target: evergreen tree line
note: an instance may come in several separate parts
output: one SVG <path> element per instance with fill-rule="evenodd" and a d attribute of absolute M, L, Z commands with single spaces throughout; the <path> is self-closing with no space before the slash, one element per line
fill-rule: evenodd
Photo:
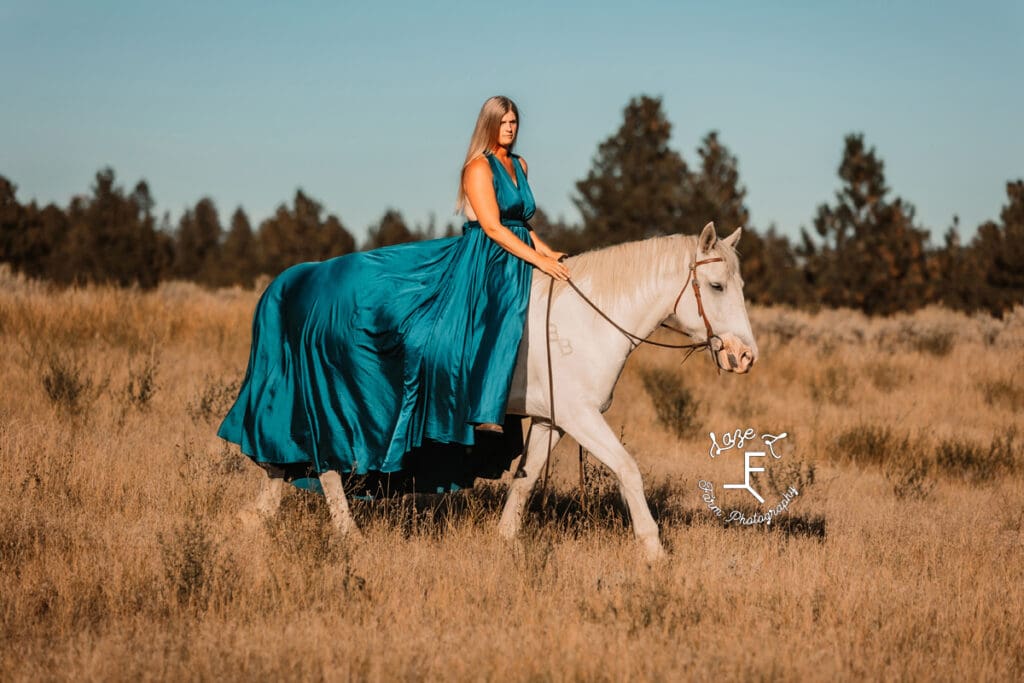
<path fill-rule="evenodd" d="M 637 239 L 664 232 L 694 233 L 709 220 L 714 221 L 722 235 L 741 225 L 745 232 L 738 246 L 748 301 L 809 307 L 850 307 L 871 314 L 888 314 L 936 303 L 967 311 L 986 310 L 996 315 L 1024 302 L 1024 181 L 1017 179 L 1006 184 L 1007 200 L 998 222 L 985 222 L 967 244 L 960 244 L 955 217 L 941 245 L 930 245 L 929 232 L 915 220 L 915 208 L 886 185 L 883 162 L 873 147 L 868 147 L 860 133 L 846 136 L 838 173 L 841 185 L 832 202 L 817 206 L 812 231 L 804 229 L 795 245 L 772 225 L 763 230 L 752 226 L 736 158 L 713 131 L 701 140 L 696 168 L 691 169 L 683 157 L 668 146 L 671 128 L 658 99 L 644 96 L 633 99 L 625 108 L 622 127 L 600 145 L 589 174 L 577 184 L 576 204 L 584 220 L 580 229 L 551 226 L 559 244 L 573 250 Z"/>
<path fill-rule="evenodd" d="M 939 246 L 930 244 L 929 231 L 915 220 L 915 208 L 886 185 L 883 160 L 859 133 L 846 136 L 838 172 L 840 187 L 832 201 L 817 206 L 811 232 L 803 228 L 796 244 L 772 225 L 763 230 L 752 225 L 736 158 L 712 130 L 702 139 L 694 169 L 669 144 L 671 127 L 658 98 L 640 96 L 627 103 L 621 127 L 599 145 L 589 173 L 576 184 L 575 202 L 583 219 L 579 226 L 553 220 L 539 209 L 531 224 L 554 246 L 572 253 L 665 233 L 696 233 L 707 221 L 714 221 L 723 235 L 737 226 L 745 227 L 739 247 L 748 301 L 806 307 L 845 306 L 873 314 L 887 314 L 939 303 L 965 311 L 985 310 L 997 315 L 1024 301 L 1024 180 L 1006 184 L 1007 199 L 998 222 L 985 222 L 967 244 L 959 242 L 956 218 Z M 29 276 L 67 284 L 102 282 L 151 287 L 166 279 L 188 279 L 210 286 L 251 285 L 259 274 L 275 274 L 292 264 L 355 252 L 356 241 L 340 220 L 301 190 L 254 229 L 244 210 L 238 207 L 225 227 L 211 198 L 202 198 L 173 224 L 167 213 L 158 222 L 149 188 L 142 180 L 128 193 L 116 183 L 113 169 L 99 170 L 90 194 L 73 198 L 67 208 L 18 203 L 15 184 L 0 175 L 0 261 Z M 399 212 L 389 208 L 369 231 L 363 250 L 438 236 L 433 220 L 425 227 L 409 227 Z M 450 223 L 443 235 L 456 234 Z"/>
<path fill-rule="evenodd" d="M 245 211 L 238 207 L 225 227 L 213 200 L 204 197 L 183 213 L 175 226 L 167 213 L 157 222 L 148 184 L 141 180 L 130 193 L 117 185 L 113 169 L 99 170 L 89 196 L 75 196 L 66 210 L 51 204 L 40 208 L 34 201 L 24 206 L 17 201 L 15 184 L 0 175 L 0 259 L 26 275 L 65 284 L 106 283 L 152 287 L 166 279 L 192 280 L 208 286 L 251 285 L 260 274 L 275 274 L 296 263 L 324 259 L 356 251 L 356 240 L 335 215 L 325 213 L 322 205 L 299 189 L 290 206 L 283 204 L 254 230 Z M 364 247 L 368 249 L 433 236 L 433 225 L 426 229 L 409 229 L 398 212 L 389 209 L 371 231 Z"/>
<path fill-rule="evenodd" d="M 6 178 L 0 175 L 0 262 L 8 262 L 16 270 L 33 277 L 45 278 L 62 283 L 98 281 L 126 284 L 136 282 L 145 287 L 154 286 L 165 272 L 165 265 L 173 256 L 173 237 L 157 230 L 153 213 L 153 201 L 147 184 L 142 180 L 129 195 L 115 186 L 113 171 L 98 172 L 92 197 L 74 196 L 66 210 L 51 204 L 41 208 L 33 202 L 24 207 L 16 200 L 16 187 Z"/>

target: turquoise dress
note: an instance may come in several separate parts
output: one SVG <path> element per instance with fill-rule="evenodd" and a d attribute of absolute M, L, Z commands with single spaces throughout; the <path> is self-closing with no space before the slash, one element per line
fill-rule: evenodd
<path fill-rule="evenodd" d="M 218 430 L 218 436 L 240 445 L 242 452 L 272 472 L 288 472 L 290 481 L 332 470 L 360 475 L 409 471 L 414 452 L 441 444 L 454 444 L 455 464 L 430 463 L 430 457 L 416 459 L 421 481 L 434 464 L 442 472 L 428 488 L 455 488 L 471 483 L 474 476 L 496 476 L 494 462 L 466 450 L 483 434 L 473 429 L 479 423 L 504 423 L 506 403 L 524 325 L 533 268 L 489 239 L 477 222 L 466 222 L 462 236 L 402 244 L 287 268 L 265 290 L 255 310 L 249 364 L 238 398 Z M 535 202 L 518 158 L 514 157 L 515 182 L 497 159 L 488 154 L 502 224 L 531 246 L 528 222 L 535 210 Z"/>

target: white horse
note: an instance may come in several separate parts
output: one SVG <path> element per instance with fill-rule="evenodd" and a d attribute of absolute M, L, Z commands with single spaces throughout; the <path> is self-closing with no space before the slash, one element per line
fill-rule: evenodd
<path fill-rule="evenodd" d="M 657 527 L 645 499 L 640 470 L 601 415 L 610 407 L 613 389 L 636 343 L 604 318 L 576 292 L 562 283 L 555 284 L 550 313 L 550 327 L 546 324 L 550 279 L 542 276 L 533 279 L 526 329 L 519 351 L 507 412 L 533 417 L 533 433 L 518 476 L 513 479 L 499 525 L 499 534 L 511 540 L 518 534 L 526 501 L 549 455 L 549 447 L 567 433 L 615 474 L 632 520 L 634 532 L 649 560 L 664 555 Z M 713 333 L 723 343 L 714 353 L 720 369 L 745 374 L 758 357 L 746 310 L 738 261 L 734 248 L 742 231 L 738 228 L 727 238 L 718 240 L 713 224 L 707 224 L 699 237 L 674 235 L 619 245 L 579 255 L 567 261 L 574 282 L 610 320 L 639 338 L 649 337 L 662 322 L 669 321 L 700 342 Z M 344 535 L 360 535 L 352 518 L 338 472 L 323 473 L 319 478 L 336 527 Z M 263 516 L 275 513 L 281 498 L 283 479 L 266 479 L 254 511 Z M 548 420 L 551 415 L 549 373 L 553 380 L 555 425 Z M 688 286 L 694 277 L 698 286 Z"/>

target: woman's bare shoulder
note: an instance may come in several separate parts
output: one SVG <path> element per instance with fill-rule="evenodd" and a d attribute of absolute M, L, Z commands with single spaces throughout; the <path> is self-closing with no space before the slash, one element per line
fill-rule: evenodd
<path fill-rule="evenodd" d="M 468 163 L 465 168 L 465 177 L 468 179 L 472 177 L 485 177 L 490 178 L 492 174 L 491 168 L 487 159 L 483 156 L 479 156 Z"/>
<path fill-rule="evenodd" d="M 487 161 L 486 157 L 481 156 L 466 164 L 466 174 L 483 172 L 490 176 L 490 165 Z"/>

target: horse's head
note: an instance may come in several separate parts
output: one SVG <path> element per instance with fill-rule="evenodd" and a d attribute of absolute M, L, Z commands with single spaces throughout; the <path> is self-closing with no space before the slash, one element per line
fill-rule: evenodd
<path fill-rule="evenodd" d="M 738 259 L 734 248 L 740 237 L 742 228 L 738 228 L 730 235 L 722 240 L 718 239 L 713 223 L 708 223 L 699 236 L 696 251 L 690 263 L 686 264 L 689 280 L 675 303 L 672 315 L 686 333 L 701 341 L 710 338 L 717 363 L 722 369 L 739 373 L 747 373 L 757 359 L 758 351 L 750 326 L 743 294 L 743 281 L 740 275 Z"/>

